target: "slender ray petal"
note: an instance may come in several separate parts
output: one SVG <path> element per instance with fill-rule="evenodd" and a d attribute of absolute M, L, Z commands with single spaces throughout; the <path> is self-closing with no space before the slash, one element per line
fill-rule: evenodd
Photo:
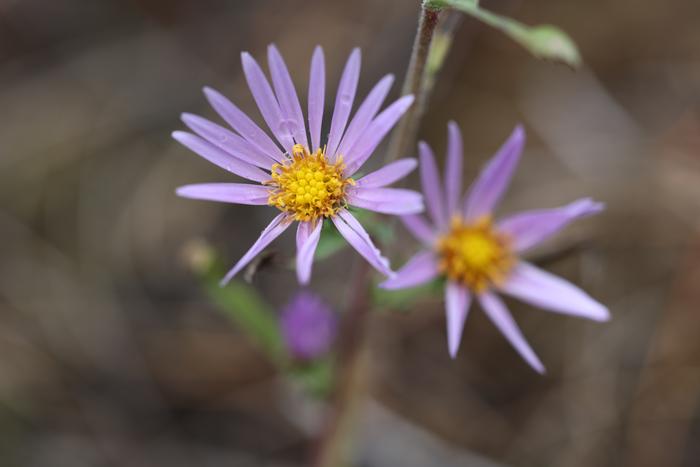
<path fill-rule="evenodd" d="M 358 109 L 350 123 L 346 131 L 338 148 L 337 153 L 343 155 L 349 153 L 358 139 L 370 124 L 372 120 L 376 115 L 385 99 L 394 80 L 393 75 L 387 75 L 375 85 Z"/>
<path fill-rule="evenodd" d="M 431 248 L 437 236 L 437 233 L 433 227 L 427 222 L 423 216 L 419 215 L 408 215 L 406 216 L 401 216 L 400 218 L 404 225 L 414 237 L 425 245 Z"/>
<path fill-rule="evenodd" d="M 576 286 L 561 278 L 525 262 L 520 262 L 512 271 L 508 279 L 500 289 L 505 293 L 513 296 L 536 306 L 549 310 L 566 314 L 583 317 L 599 321 L 605 321 L 609 319 L 609 312 L 606 307 L 592 298 Z"/>
<path fill-rule="evenodd" d="M 268 174 L 257 168 L 227 153 L 196 135 L 180 131 L 176 131 L 172 133 L 172 137 L 191 150 L 214 164 L 228 171 L 247 179 L 260 182 L 266 181 L 270 178 Z"/>
<path fill-rule="evenodd" d="M 448 216 L 456 213 L 458 208 L 458 203 L 461 196 L 462 186 L 463 146 L 461 133 L 459 128 L 453 120 L 448 123 L 448 132 L 447 155 L 445 169 L 445 185 L 447 209 Z"/>
<path fill-rule="evenodd" d="M 545 372 L 544 366 L 527 342 L 513 318 L 501 300 L 495 295 L 491 293 L 485 293 L 479 296 L 480 303 L 487 315 L 501 332 L 509 341 L 531 367 L 541 374 Z"/>
<path fill-rule="evenodd" d="M 397 272 L 395 276 L 380 284 L 381 288 L 392 290 L 414 287 L 430 281 L 436 278 L 439 274 L 438 269 L 437 260 L 433 252 L 429 251 L 421 251 L 415 255 Z"/>
<path fill-rule="evenodd" d="M 298 280 L 300 284 L 305 285 L 310 281 L 314 255 L 319 241 L 323 223 L 319 220 L 314 228 L 310 222 L 300 222 L 297 231 L 297 256 L 296 267 Z"/>
<path fill-rule="evenodd" d="M 354 48 L 349 57 L 340 80 L 336 97 L 335 106 L 332 118 L 327 148 L 327 152 L 330 156 L 335 157 L 336 151 L 345 130 L 349 115 L 353 104 L 358 83 L 361 63 L 361 54 L 359 48 Z"/>
<path fill-rule="evenodd" d="M 286 230 L 291 224 L 287 219 L 287 213 L 281 213 L 273 219 L 271 223 L 266 227 L 253 245 L 220 282 L 222 286 L 226 284 L 265 248 L 276 238 Z"/>
<path fill-rule="evenodd" d="M 429 214 L 436 226 L 442 228 L 447 225 L 447 214 L 445 211 L 445 205 L 440 184 L 440 180 L 434 155 L 430 147 L 424 142 L 419 142 L 420 172 L 422 188 L 426 199 L 427 208 Z"/>
<path fill-rule="evenodd" d="M 521 252 L 537 245 L 557 233 L 573 221 L 585 217 L 601 212 L 604 208 L 603 203 L 596 202 L 589 198 L 583 198 L 561 207 L 552 209 L 533 210 L 519 213 L 509 216 L 498 222 L 498 230 L 512 238 L 512 248 L 516 251 Z"/>
<path fill-rule="evenodd" d="M 176 192 L 179 196 L 189 198 L 231 203 L 251 205 L 265 205 L 268 203 L 269 189 L 261 185 L 257 185 L 234 183 L 205 183 L 187 185 L 177 188 Z"/>
<path fill-rule="evenodd" d="M 207 99 L 210 104 L 223 119 L 237 132 L 245 139 L 257 147 L 263 152 L 279 162 L 281 160 L 282 152 L 277 144 L 252 120 L 228 99 L 212 88 L 204 87 L 203 90 Z"/>
<path fill-rule="evenodd" d="M 412 190 L 396 188 L 369 188 L 359 187 L 350 190 L 347 196 L 347 201 L 351 205 L 381 213 L 389 214 L 402 215 L 414 214 L 424 211 L 422 195 Z"/>
<path fill-rule="evenodd" d="M 286 125 L 297 143 L 301 144 L 305 147 L 308 147 L 306 133 L 306 129 L 300 103 L 292 80 L 287 67 L 280 53 L 273 44 L 268 47 L 268 62 L 275 92 Z"/>
<path fill-rule="evenodd" d="M 267 170 L 276 162 L 271 158 L 256 146 L 233 132 L 199 116 L 187 113 L 183 113 L 180 118 L 190 129 L 203 138 L 221 149 L 243 161 Z"/>
<path fill-rule="evenodd" d="M 354 174 L 364 163 L 371 155 L 383 139 L 414 101 L 414 97 L 411 94 L 400 98 L 380 113 L 372 122 L 362 136 L 354 146 L 349 154 L 344 155 L 347 167 L 346 172 L 349 175 Z"/>
<path fill-rule="evenodd" d="M 243 52 L 241 56 L 243 69 L 248 85 L 262 115 L 271 130 L 278 140 L 287 151 L 291 150 L 294 143 L 289 129 L 285 124 L 279 104 L 265 75 L 258 64 L 249 53 Z"/>
<path fill-rule="evenodd" d="M 471 300 L 471 296 L 466 287 L 452 281 L 448 281 L 446 288 L 446 317 L 448 340 L 448 349 L 450 356 L 454 359 L 457 354 L 461 339 L 465 322 L 469 309 Z"/>
<path fill-rule="evenodd" d="M 312 230 L 312 222 L 298 222 L 298 225 L 296 233 L 296 242 L 297 252 L 303 248 L 303 246 L 307 241 Z"/>
<path fill-rule="evenodd" d="M 376 247 L 371 240 L 368 234 L 358 221 L 347 211 L 340 211 L 332 220 L 334 224 L 343 237 L 377 270 L 387 276 L 392 277 L 394 273 L 390 270 L 389 262 Z"/>
<path fill-rule="evenodd" d="M 501 198 L 510 181 L 519 159 L 525 140 L 525 135 L 523 127 L 518 125 L 509 138 L 481 172 L 468 195 L 465 204 L 465 215 L 467 219 L 473 220 L 491 213 Z"/>
<path fill-rule="evenodd" d="M 418 160 L 410 158 L 400 159 L 388 164 L 382 168 L 368 174 L 356 181 L 358 187 L 371 188 L 377 188 L 386 186 L 391 184 L 406 176 L 416 168 Z"/>
<path fill-rule="evenodd" d="M 311 141 L 311 152 L 321 147 L 321 131 L 323 116 L 325 92 L 325 66 L 323 50 L 319 45 L 314 50 L 311 62 L 309 80 L 308 103 L 308 112 L 309 130 Z"/>

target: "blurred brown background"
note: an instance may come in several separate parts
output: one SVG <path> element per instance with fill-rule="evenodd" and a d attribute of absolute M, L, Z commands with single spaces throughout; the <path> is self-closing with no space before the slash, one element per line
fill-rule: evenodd
<path fill-rule="evenodd" d="M 342 65 L 352 47 L 363 47 L 363 67 L 359 96 L 386 72 L 404 77 L 418 12 L 418 0 L 301 1 L 69 0 L 0 0 L 0 467 L 184 466 L 293 466 L 306 464 L 309 445 L 305 410 L 259 350 L 211 305 L 182 259 L 184 246 L 193 238 L 206 238 L 232 265 L 273 215 L 272 210 L 197 202 L 174 197 L 174 187 L 186 183 L 233 179 L 175 143 L 169 136 L 183 110 L 213 116 L 200 91 L 203 84 L 218 88 L 260 121 L 242 76 L 238 54 L 245 49 L 263 60 L 267 43 L 278 44 L 304 97 L 312 46 L 322 43 L 326 52 L 329 92 L 334 92 Z M 606 202 L 609 210 L 568 230 L 536 255 L 550 269 L 579 284 L 611 308 L 614 320 L 604 325 L 564 317 L 509 302 L 528 339 L 549 369 L 544 378 L 531 371 L 477 309 L 470 314 L 458 360 L 447 357 L 441 301 L 423 303 L 410 313 L 381 314 L 372 321 L 370 394 L 354 441 L 357 466 L 700 466 L 700 237 L 697 230 L 700 201 L 700 6 L 696 0 L 538 0 L 524 1 L 484 0 L 482 5 L 530 24 L 554 23 L 566 30 L 579 45 L 586 64 L 579 72 L 537 61 L 498 33 L 467 18 L 460 26 L 419 135 L 440 152 L 445 148 L 445 122 L 454 118 L 464 131 L 468 181 L 519 120 L 525 123 L 530 141 L 502 211 L 557 205 L 587 194 Z M 357 255 L 347 253 L 317 266 L 313 287 L 342 311 L 347 295 L 343 290 Z M 296 285 L 290 271 L 272 268 L 259 274 L 255 284 L 276 307 L 289 299 Z M 394 261 L 398 266 L 417 246 L 407 239 Z M 273 248 L 289 256 L 294 235 L 286 235 Z"/>

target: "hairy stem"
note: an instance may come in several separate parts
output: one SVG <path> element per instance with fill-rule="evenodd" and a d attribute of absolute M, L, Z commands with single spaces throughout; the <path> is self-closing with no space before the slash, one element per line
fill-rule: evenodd
<path fill-rule="evenodd" d="M 416 99 L 415 103 L 406 113 L 399 123 L 393 134 L 386 157 L 386 162 L 390 162 L 408 153 L 414 144 L 419 122 L 425 109 L 426 101 L 423 94 L 426 66 L 430 52 L 433 37 L 438 21 L 440 9 L 428 5 L 424 2 L 421 7 L 421 13 L 418 26 L 418 30 L 414 42 L 411 57 L 402 90 L 402 95 L 413 94 Z"/>

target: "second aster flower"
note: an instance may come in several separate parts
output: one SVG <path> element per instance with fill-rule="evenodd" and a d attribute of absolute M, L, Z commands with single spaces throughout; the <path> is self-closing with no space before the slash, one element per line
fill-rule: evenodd
<path fill-rule="evenodd" d="M 413 101 L 413 96 L 404 96 L 379 113 L 394 79 L 389 74 L 377 83 L 350 119 L 360 74 L 360 52 L 357 48 L 351 53 L 340 79 L 327 139 L 321 135 L 325 94 L 325 70 L 323 50 L 318 46 L 312 56 L 309 79 L 307 124 L 288 69 L 276 47 L 268 48 L 268 61 L 271 77 L 271 85 L 258 63 L 247 53 L 242 53 L 242 63 L 247 82 L 256 103 L 274 138 L 273 139 L 228 99 L 213 89 L 205 88 L 204 92 L 210 104 L 234 131 L 195 115 L 183 114 L 182 120 L 194 133 L 175 131 L 173 137 L 191 150 L 220 167 L 257 184 L 215 183 L 189 185 L 178 188 L 177 193 L 184 197 L 252 205 L 270 205 L 281 211 L 263 231 L 258 239 L 221 281 L 225 284 L 293 223 L 297 221 L 297 277 L 302 285 L 310 280 L 313 258 L 325 219 L 330 219 L 343 237 L 376 269 L 387 276 L 393 275 L 388 260 L 382 256 L 363 227 L 347 209 L 348 205 L 388 214 L 405 215 L 423 211 L 422 196 L 414 191 L 387 187 L 412 171 L 416 165 L 415 159 L 400 159 L 360 178 L 354 176 Z"/>
<path fill-rule="evenodd" d="M 421 216 L 413 215 L 401 217 L 405 226 L 427 248 L 413 257 L 395 276 L 382 284 L 385 289 L 399 289 L 419 285 L 441 276 L 447 279 L 445 295 L 449 354 L 455 358 L 472 297 L 477 298 L 487 315 L 527 362 L 538 372 L 544 372 L 544 366 L 528 344 L 505 305 L 494 292 L 502 292 L 548 310 L 603 321 L 610 317 L 607 308 L 570 283 L 518 258 L 520 254 L 552 236 L 574 220 L 600 212 L 604 206 L 587 198 L 580 199 L 562 207 L 521 212 L 494 222 L 492 213 L 507 187 L 522 152 L 525 135 L 520 125 L 482 171 L 464 199 L 461 194 L 463 157 L 461 134 L 456 124 L 451 122 L 448 127 L 448 142 L 444 186 L 443 190 L 433 154 L 429 146 L 421 141 L 419 145 L 421 180 L 432 225 Z"/>

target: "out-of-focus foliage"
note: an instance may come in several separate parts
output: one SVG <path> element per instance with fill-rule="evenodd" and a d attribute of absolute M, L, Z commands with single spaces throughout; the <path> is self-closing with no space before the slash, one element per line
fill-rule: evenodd
<path fill-rule="evenodd" d="M 483 22 L 499 30 L 521 45 L 537 58 L 565 64 L 576 69 L 581 63 L 581 58 L 575 43 L 566 33 L 556 26 L 548 25 L 528 26 L 508 17 L 496 14 L 480 7 L 479 2 L 475 0 L 426 0 L 425 5 L 432 8 L 454 8 Z"/>
<path fill-rule="evenodd" d="M 209 267 L 201 271 L 201 279 L 206 292 L 213 302 L 218 305 L 225 314 L 230 319 L 265 350 L 274 361 L 283 362 L 285 358 L 277 316 L 253 286 L 239 280 L 233 281 L 225 286 L 220 286 L 220 280 L 224 273 L 219 260 L 215 258 Z"/>

